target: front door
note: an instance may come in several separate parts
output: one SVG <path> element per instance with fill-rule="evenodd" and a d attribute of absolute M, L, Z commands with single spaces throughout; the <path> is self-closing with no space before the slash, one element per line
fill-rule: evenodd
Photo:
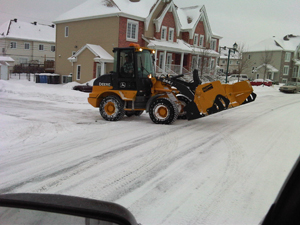
<path fill-rule="evenodd" d="M 102 75 L 101 72 L 101 63 L 97 63 L 96 66 L 96 78 L 101 76 Z"/>

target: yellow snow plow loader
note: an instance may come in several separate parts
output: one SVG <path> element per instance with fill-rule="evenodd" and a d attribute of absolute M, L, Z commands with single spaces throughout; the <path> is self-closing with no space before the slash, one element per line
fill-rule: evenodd
<path fill-rule="evenodd" d="M 233 84 L 223 84 L 219 81 L 215 81 L 210 83 L 201 84 L 197 70 L 193 70 L 193 82 L 187 82 L 182 79 L 183 75 L 172 76 L 168 75 L 154 76 L 153 58 L 154 50 L 142 47 L 132 43 L 131 47 L 123 48 L 114 48 L 114 70 L 109 74 L 103 75 L 95 79 L 92 92 L 89 95 L 88 102 L 93 106 L 98 108 L 102 117 L 106 120 L 111 121 L 118 121 L 125 115 L 129 117 L 134 115 L 139 116 L 145 111 L 148 113 L 152 121 L 157 124 L 171 124 L 177 119 L 185 119 L 192 120 L 243 104 L 254 101 L 256 96 L 249 81 L 244 81 Z"/>

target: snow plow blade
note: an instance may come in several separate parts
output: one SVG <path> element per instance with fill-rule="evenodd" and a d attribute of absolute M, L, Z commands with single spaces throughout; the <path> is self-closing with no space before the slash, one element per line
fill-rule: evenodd
<path fill-rule="evenodd" d="M 196 88 L 194 99 L 194 103 L 196 104 L 201 116 L 213 114 L 224 110 L 230 108 L 234 107 L 250 102 L 254 101 L 256 97 L 256 93 L 253 93 L 253 89 L 249 81 L 244 81 L 232 84 L 223 84 L 219 81 L 215 81 L 213 82 L 200 85 Z M 188 117 L 189 120 L 196 119 L 195 117 Z M 189 109 L 189 105 L 185 108 Z M 193 114 L 197 114 L 194 111 Z"/>

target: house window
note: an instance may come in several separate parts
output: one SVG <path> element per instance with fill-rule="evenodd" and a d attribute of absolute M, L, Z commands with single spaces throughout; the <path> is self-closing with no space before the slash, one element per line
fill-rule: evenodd
<path fill-rule="evenodd" d="M 256 79 L 259 79 L 259 74 L 256 74 Z"/>
<path fill-rule="evenodd" d="M 174 28 L 169 28 L 169 36 L 168 34 L 169 39 L 168 40 L 172 42 L 173 42 L 174 38 Z"/>
<path fill-rule="evenodd" d="M 211 48 L 212 50 L 216 50 L 216 41 L 217 40 L 213 39 L 211 41 Z"/>
<path fill-rule="evenodd" d="M 204 47 L 204 35 L 200 35 L 200 46 L 203 47 Z"/>
<path fill-rule="evenodd" d="M 78 80 L 80 80 L 81 76 L 81 65 L 77 65 L 77 69 L 76 78 Z"/>
<path fill-rule="evenodd" d="M 19 63 L 22 64 L 27 64 L 28 62 L 28 58 L 19 58 Z"/>
<path fill-rule="evenodd" d="M 213 70 L 215 66 L 215 60 L 213 59 L 211 59 L 211 70 Z"/>
<path fill-rule="evenodd" d="M 12 49 L 16 49 L 17 47 L 17 42 L 11 42 L 10 45 L 11 50 Z"/>
<path fill-rule="evenodd" d="M 162 40 L 166 40 L 167 34 L 167 27 L 163 26 L 161 32 L 161 38 Z"/>
<path fill-rule="evenodd" d="M 24 49 L 25 49 L 29 50 L 30 48 L 30 43 L 24 43 Z"/>
<path fill-rule="evenodd" d="M 132 41 L 137 42 L 138 40 L 138 25 L 139 25 L 137 21 L 129 20 L 127 20 L 127 29 L 126 40 L 128 41 Z"/>
<path fill-rule="evenodd" d="M 40 44 L 39 45 L 39 50 L 42 51 L 44 50 L 44 45 Z"/>
<path fill-rule="evenodd" d="M 251 57 L 250 53 L 248 56 L 248 59 L 252 58 Z"/>
<path fill-rule="evenodd" d="M 65 37 L 69 37 L 69 27 L 67 25 L 65 28 Z"/>
<path fill-rule="evenodd" d="M 51 47 L 51 51 L 54 52 L 55 52 L 55 46 L 53 44 Z"/>
<path fill-rule="evenodd" d="M 198 46 L 198 44 L 199 34 L 195 34 L 194 39 L 194 43 L 192 43 L 196 46 Z"/>
<path fill-rule="evenodd" d="M 286 52 L 285 57 L 285 62 L 290 62 L 291 57 L 291 53 L 290 52 Z"/>
<path fill-rule="evenodd" d="M 283 71 L 283 75 L 288 75 L 289 70 L 289 66 L 284 66 Z"/>
<path fill-rule="evenodd" d="M 159 59 L 159 68 L 163 69 L 161 68 L 163 68 L 164 54 L 163 52 L 160 52 Z"/>

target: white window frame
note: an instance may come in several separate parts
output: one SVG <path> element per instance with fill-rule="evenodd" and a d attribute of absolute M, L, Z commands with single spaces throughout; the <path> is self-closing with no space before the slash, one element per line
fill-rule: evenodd
<path fill-rule="evenodd" d="M 39 50 L 40 51 L 44 51 L 44 45 L 43 44 L 39 44 L 39 48 L 38 46 Z"/>
<path fill-rule="evenodd" d="M 139 27 L 139 22 L 137 21 L 132 20 L 128 19 L 127 21 L 126 34 L 126 40 L 129 41 L 136 42 L 138 41 Z M 135 25 L 135 33 L 133 34 L 132 30 Z"/>
<path fill-rule="evenodd" d="M 202 64 L 201 66 L 202 62 L 202 57 L 199 57 L 198 60 L 198 68 L 202 69 L 201 68 Z"/>
<path fill-rule="evenodd" d="M 200 35 L 200 41 L 199 45 L 202 47 L 204 47 L 204 35 Z"/>
<path fill-rule="evenodd" d="M 65 37 L 69 37 L 69 26 L 65 26 Z"/>
<path fill-rule="evenodd" d="M 161 31 L 161 40 L 167 40 L 167 27 L 166 26 L 162 26 Z"/>
<path fill-rule="evenodd" d="M 193 44 L 194 46 L 198 46 L 199 44 L 199 34 L 195 34 L 194 37 Z"/>
<path fill-rule="evenodd" d="M 168 41 L 173 42 L 174 40 L 174 30 L 176 29 L 172 28 L 169 28 L 168 39 Z"/>
<path fill-rule="evenodd" d="M 26 42 L 24 44 L 24 49 L 26 50 L 30 50 L 30 43 Z M 28 48 L 25 47 L 28 46 Z"/>
<path fill-rule="evenodd" d="M 291 53 L 290 52 L 286 52 L 285 57 L 285 62 L 290 62 L 291 58 Z"/>
<path fill-rule="evenodd" d="M 26 57 L 21 57 L 19 58 L 19 62 L 20 64 L 24 63 L 24 64 L 28 63 L 28 58 Z"/>
<path fill-rule="evenodd" d="M 81 78 L 81 65 L 77 65 L 76 70 L 76 80 L 80 80 Z"/>
<path fill-rule="evenodd" d="M 288 75 L 289 73 L 289 66 L 284 66 L 283 71 L 283 75 Z"/>
<path fill-rule="evenodd" d="M 216 39 L 212 39 L 211 42 L 211 48 L 209 49 L 216 50 L 217 40 Z"/>
<path fill-rule="evenodd" d="M 51 48 L 51 52 L 55 52 L 56 48 L 55 50 L 56 46 L 55 45 L 51 45 L 50 50 Z"/>
<path fill-rule="evenodd" d="M 17 47 L 17 42 L 13 41 L 11 41 L 10 44 L 10 48 L 12 49 L 16 49 Z"/>

